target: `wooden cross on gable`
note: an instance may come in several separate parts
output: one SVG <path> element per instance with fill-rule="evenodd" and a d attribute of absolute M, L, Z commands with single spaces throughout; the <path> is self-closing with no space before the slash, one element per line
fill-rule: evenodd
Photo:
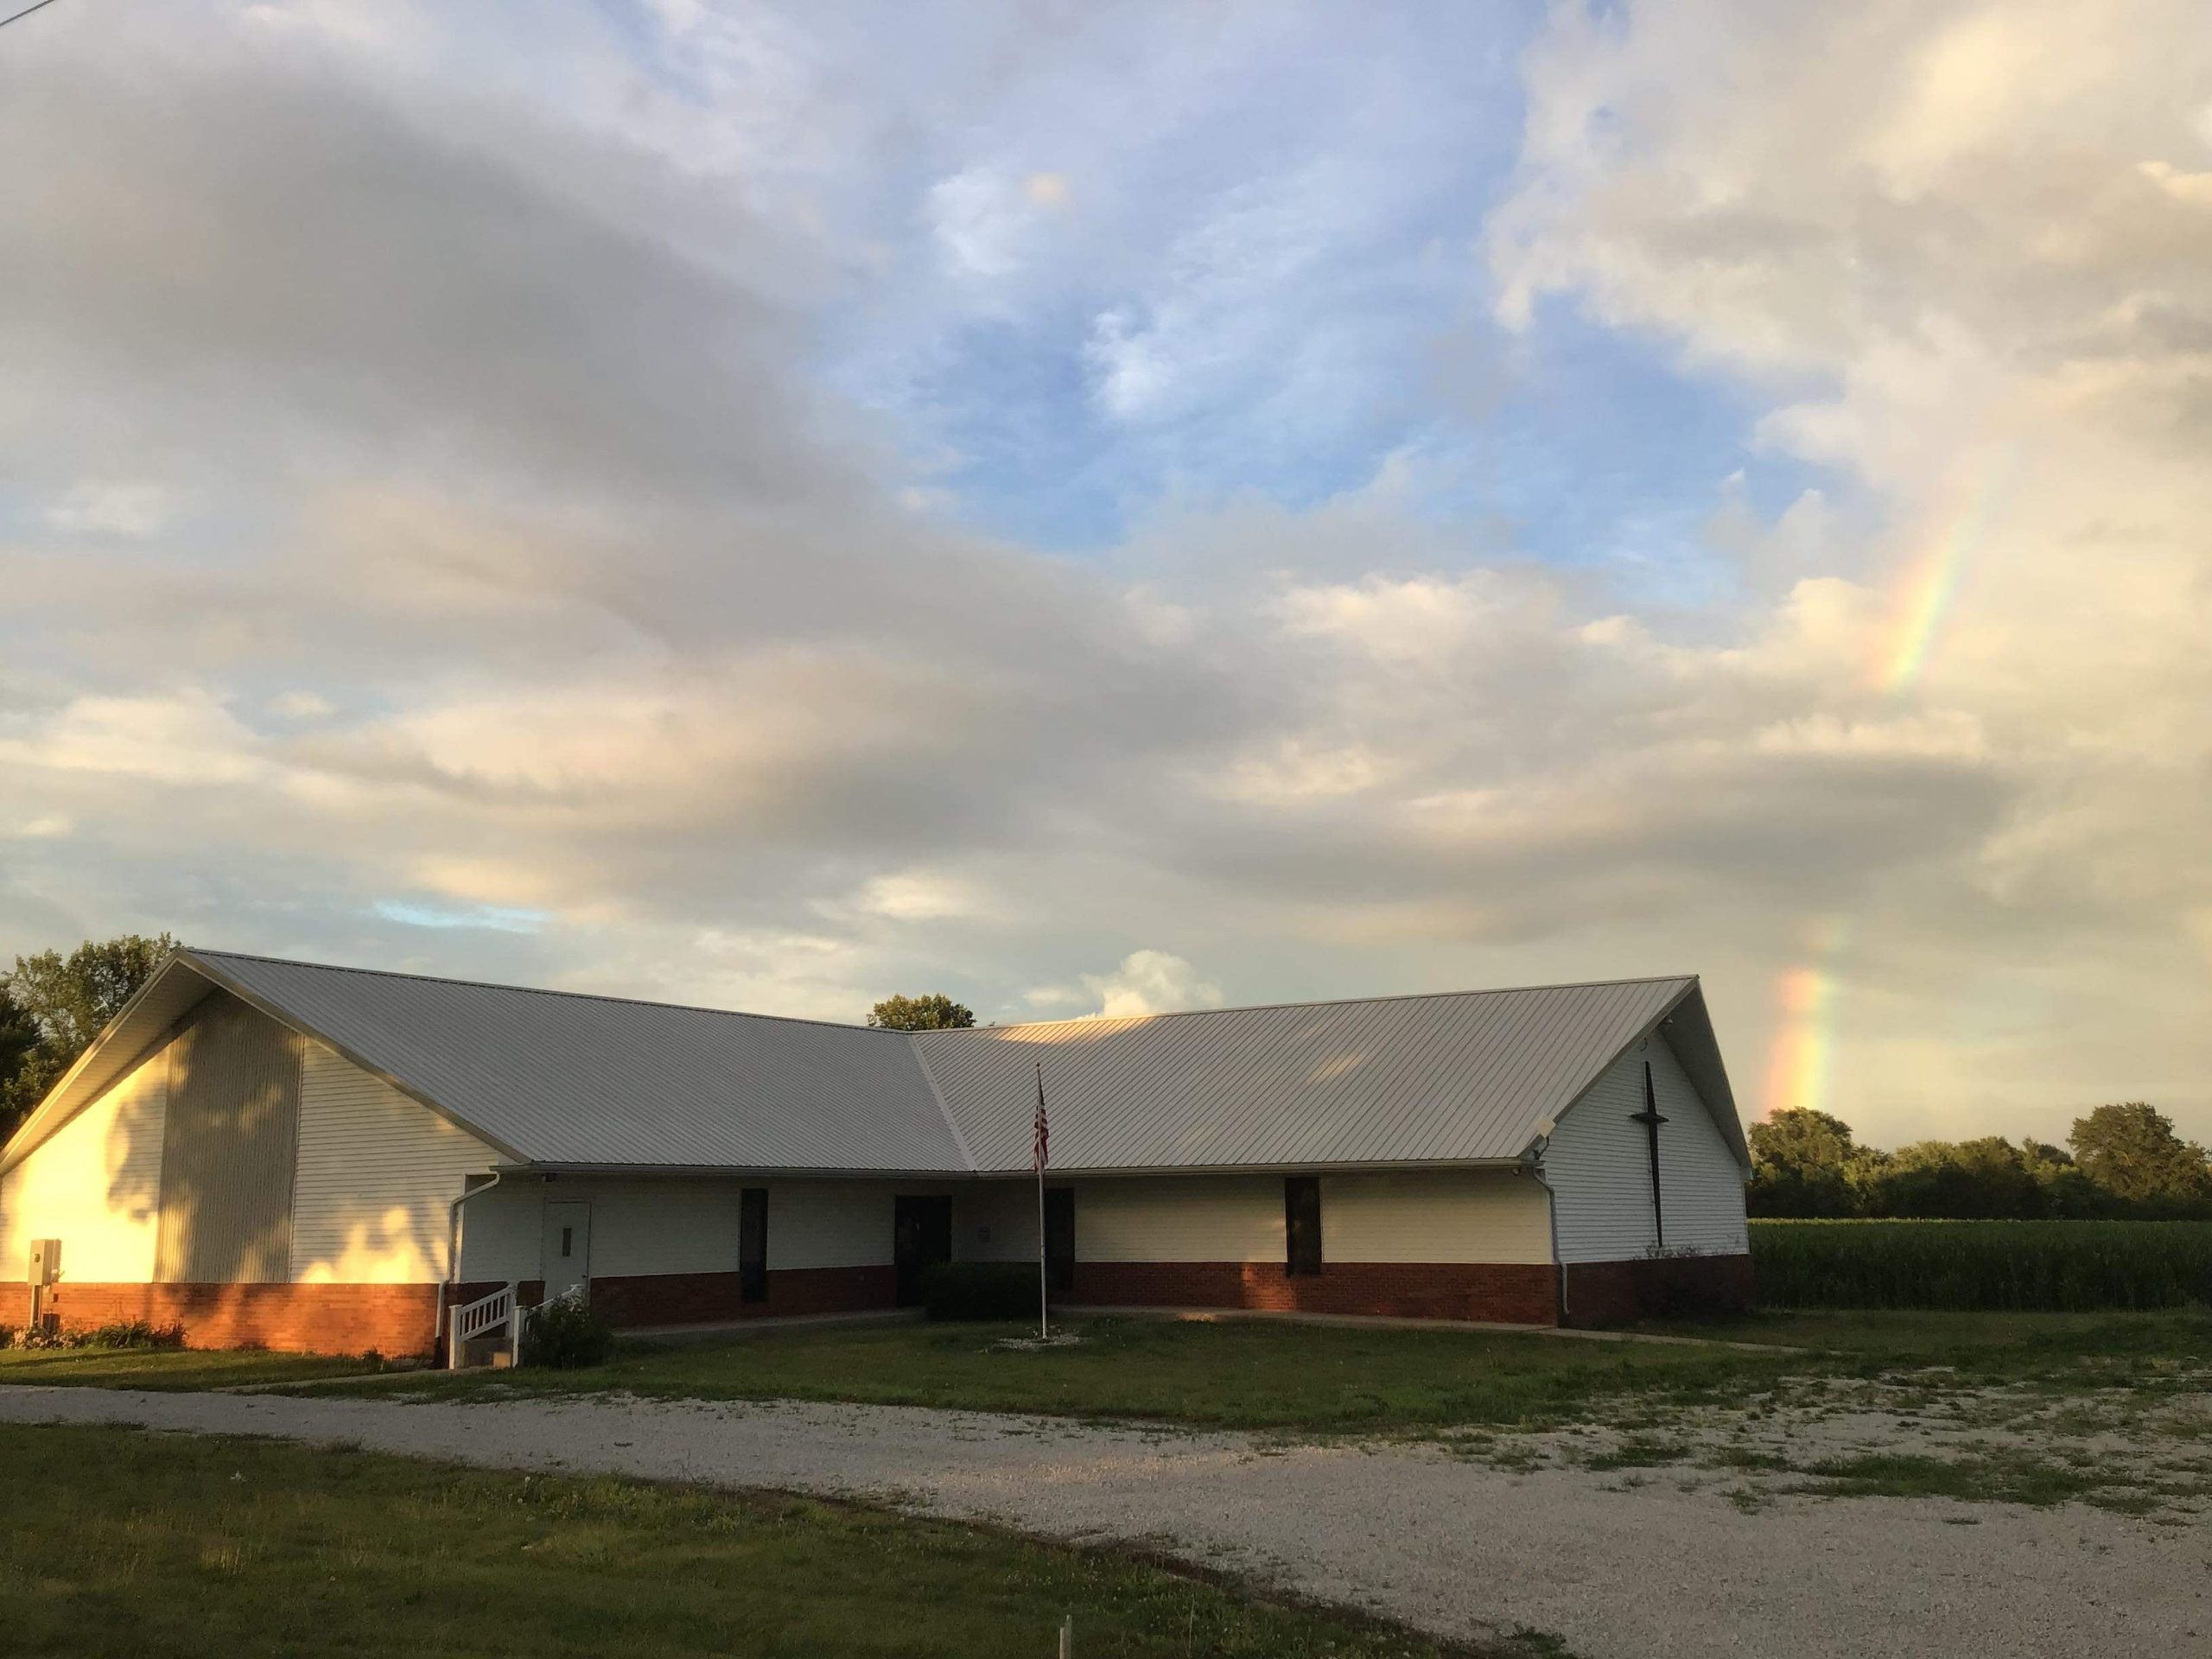
<path fill-rule="evenodd" d="M 1651 1063 L 1647 1059 L 1643 1065 L 1644 1110 L 1630 1116 L 1630 1121 L 1643 1124 L 1646 1128 L 1656 1248 L 1664 1249 L 1663 1218 L 1659 1141 L 1659 1127 L 1670 1121 L 1658 1111 Z"/>

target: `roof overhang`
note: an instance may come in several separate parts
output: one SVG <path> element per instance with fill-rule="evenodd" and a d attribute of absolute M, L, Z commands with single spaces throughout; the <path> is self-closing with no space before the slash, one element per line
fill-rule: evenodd
<path fill-rule="evenodd" d="M 6 1173 L 128 1073 L 181 1026 L 207 997 L 219 991 L 234 996 L 278 1023 L 329 1046 L 351 1063 L 507 1157 L 519 1161 L 522 1155 L 279 1006 L 270 1002 L 186 947 L 175 949 L 62 1077 L 0 1151 L 0 1173 Z"/>
<path fill-rule="evenodd" d="M 933 1184 L 1034 1179 L 1034 1172 L 1021 1168 L 960 1169 L 763 1167 L 730 1166 L 545 1163 L 515 1163 L 493 1166 L 504 1178 L 527 1179 L 809 1179 L 894 1180 Z M 1459 1171 L 1516 1171 L 1528 1167 L 1524 1159 L 1484 1159 L 1310 1163 L 1295 1161 L 1258 1164 L 1046 1168 L 1044 1178 L 1048 1182 L 1147 1177 L 1274 1176 L 1308 1173 L 1408 1173 Z"/>
<path fill-rule="evenodd" d="M 1685 987 L 1648 1025 L 1628 1041 L 1588 1081 L 1560 1116 L 1573 1109 L 1619 1059 L 1656 1034 L 1663 1035 L 1700 1096 L 1740 1168 L 1748 1179 L 1751 1163 L 1749 1148 L 1699 979 L 1693 975 Z M 1539 1147 L 1548 1134 L 1540 1124 L 1530 1129 L 1530 1147 Z"/>
<path fill-rule="evenodd" d="M 181 1024 L 202 1001 L 219 987 L 181 950 L 170 954 L 68 1069 L 0 1151 L 0 1174 L 6 1172 L 130 1071 Z"/>

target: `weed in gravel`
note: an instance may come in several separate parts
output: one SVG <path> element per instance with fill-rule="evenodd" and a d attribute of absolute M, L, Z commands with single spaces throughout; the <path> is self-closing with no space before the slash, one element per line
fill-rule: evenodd
<path fill-rule="evenodd" d="M 2098 1479 L 2029 1454 L 1986 1452 L 1952 1459 L 1918 1453 L 1879 1452 L 1827 1459 L 1804 1465 L 1802 1471 L 1821 1484 L 1802 1489 L 1815 1495 L 1835 1497 L 1878 1496 L 1942 1497 L 1979 1502 L 2009 1502 L 2043 1506 L 2082 1498 L 2102 1484 Z"/>
<path fill-rule="evenodd" d="M 1688 1455 L 1678 1443 L 1641 1437 L 1630 1437 L 1608 1450 L 1586 1454 L 1581 1459 L 1583 1466 L 1595 1471 L 1660 1466 L 1686 1462 Z"/>

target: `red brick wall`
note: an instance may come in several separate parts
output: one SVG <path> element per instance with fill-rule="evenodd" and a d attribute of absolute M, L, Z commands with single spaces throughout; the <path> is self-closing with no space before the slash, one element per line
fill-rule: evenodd
<path fill-rule="evenodd" d="M 435 1341 L 438 1288 L 435 1284 L 95 1284 L 64 1281 L 47 1292 L 46 1306 L 67 1330 L 141 1319 L 157 1326 L 182 1325 L 188 1346 L 198 1348 L 260 1347 L 279 1351 L 353 1354 L 373 1349 L 391 1357 L 427 1353 Z M 10 1285 L 0 1300 L 0 1322 L 20 1326 L 29 1319 L 30 1287 Z"/>
<path fill-rule="evenodd" d="M 765 1300 L 747 1303 L 741 1299 L 741 1276 L 733 1271 L 613 1277 L 594 1276 L 590 1285 L 591 1306 L 617 1328 L 728 1321 L 741 1319 L 887 1309 L 895 1305 L 895 1269 L 889 1266 L 770 1270 Z"/>
<path fill-rule="evenodd" d="M 1160 1263 L 1077 1262 L 1071 1302 L 1099 1306 L 1213 1306 L 1416 1318 L 1478 1319 L 1540 1325 L 1557 1324 L 1557 1274 L 1547 1264 L 1325 1263 L 1319 1275 L 1289 1277 L 1281 1263 L 1188 1262 Z"/>
<path fill-rule="evenodd" d="M 1567 1323 L 1582 1326 L 1612 1325 L 1652 1318 L 1750 1312 L 1756 1301 L 1756 1279 L 1749 1255 L 1654 1258 L 1570 1265 L 1567 1270 Z"/>

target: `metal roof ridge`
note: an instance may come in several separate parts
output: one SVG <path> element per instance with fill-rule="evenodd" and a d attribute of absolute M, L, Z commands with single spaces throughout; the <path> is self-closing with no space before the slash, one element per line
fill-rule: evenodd
<path fill-rule="evenodd" d="M 1071 1016 L 1057 1020 L 1029 1020 L 973 1027 L 954 1027 L 910 1033 L 914 1038 L 976 1035 L 988 1033 L 1035 1029 L 1052 1026 L 1128 1024 L 1185 1017 L 1414 1001 L 1455 997 L 1517 995 L 1553 990 L 1596 989 L 1625 985 L 1699 982 L 1699 974 L 1654 975 L 1513 986 L 1465 988 L 1457 989 L 1373 995 L 1356 997 L 1328 997 L 1266 1003 L 1170 1010 L 1153 1014 L 1109 1016 L 1100 1014 Z"/>
<path fill-rule="evenodd" d="M 352 974 L 532 995 L 568 998 L 627 1006 L 704 1014 L 737 1019 L 767 1020 L 898 1037 L 910 1037 L 915 1033 L 898 1028 L 597 993 L 319 962 L 181 944 L 178 952 L 334 973 Z"/>

